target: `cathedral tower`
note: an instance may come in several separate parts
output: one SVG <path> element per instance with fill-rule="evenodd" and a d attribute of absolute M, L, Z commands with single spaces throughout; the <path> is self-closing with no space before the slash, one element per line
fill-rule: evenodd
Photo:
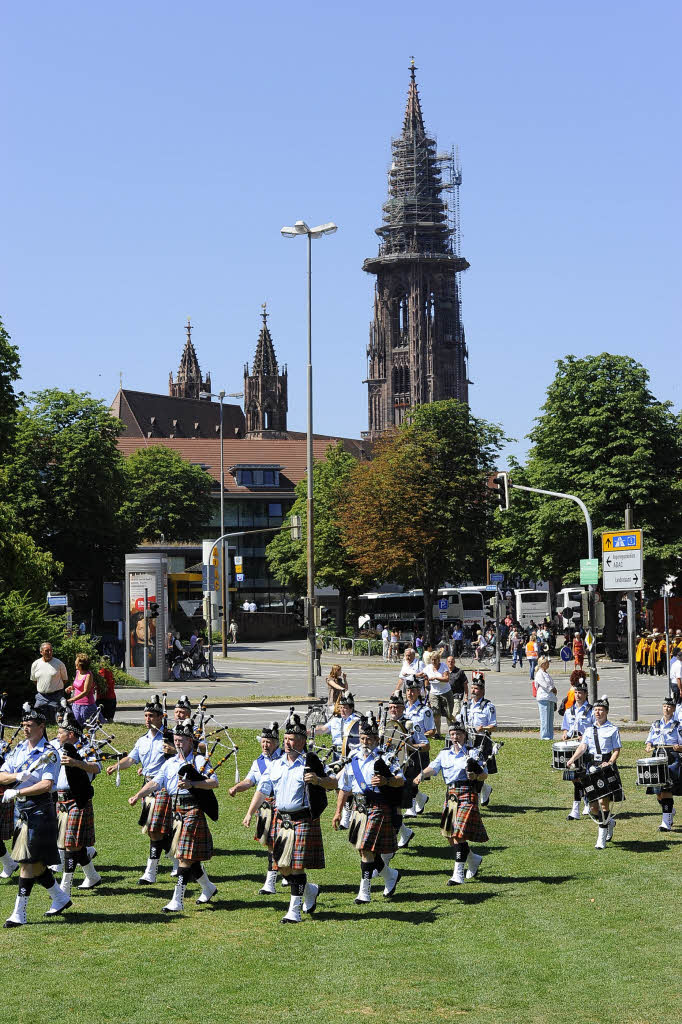
<path fill-rule="evenodd" d="M 284 365 L 280 375 L 270 332 L 267 323 L 268 314 L 265 303 L 262 308 L 262 325 L 258 340 L 251 373 L 247 362 L 244 368 L 244 405 L 246 420 L 246 437 L 282 437 L 286 435 L 288 402 L 287 390 L 287 369 Z"/>
<path fill-rule="evenodd" d="M 211 392 L 211 386 L 210 373 L 203 381 L 196 353 L 191 338 L 192 326 L 188 317 L 186 328 L 187 338 L 175 382 L 174 383 L 172 371 L 169 375 L 169 396 L 179 398 L 199 399 L 201 392 Z"/>
<path fill-rule="evenodd" d="M 426 134 L 412 59 L 406 111 L 401 135 L 392 142 L 392 163 L 388 177 L 388 199 L 383 208 L 383 224 L 375 230 L 381 240 L 377 257 L 364 260 L 363 270 L 376 275 L 373 317 L 368 348 L 368 437 L 372 440 L 401 423 L 409 407 L 449 398 L 468 402 L 467 351 L 462 323 L 458 274 L 470 265 L 459 254 L 458 198 L 461 175 L 453 153 L 437 155 L 435 140 Z M 451 202 L 444 197 L 449 191 Z"/>

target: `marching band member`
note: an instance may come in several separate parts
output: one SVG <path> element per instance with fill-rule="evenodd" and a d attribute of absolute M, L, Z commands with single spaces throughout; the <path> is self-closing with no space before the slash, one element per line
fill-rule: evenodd
<path fill-rule="evenodd" d="M 360 721 L 360 747 L 342 773 L 336 811 L 332 824 L 336 831 L 339 827 L 344 806 L 351 791 L 354 797 L 354 807 L 348 839 L 359 852 L 361 860 L 361 881 L 356 904 L 368 903 L 371 899 L 371 881 L 374 871 L 381 875 L 385 883 L 383 896 L 393 896 L 400 877 L 400 871 L 390 868 L 390 860 L 397 850 L 396 829 L 394 818 L 405 779 L 398 762 L 387 754 L 384 760 L 378 740 L 379 726 L 372 715 Z"/>
<path fill-rule="evenodd" d="M 570 681 L 575 693 L 575 699 L 572 705 L 565 711 L 562 721 L 562 740 L 580 738 L 589 726 L 594 725 L 594 717 L 592 707 L 587 700 L 587 686 L 585 680 L 585 673 L 581 670 L 573 670 Z M 574 780 L 574 797 L 571 811 L 567 817 L 569 821 L 580 819 L 580 802 L 582 794 L 582 788 L 579 781 Z M 590 809 L 586 803 L 583 813 L 588 814 Z"/>
<path fill-rule="evenodd" d="M 658 747 L 665 747 L 669 762 L 669 769 L 671 780 L 671 788 L 657 794 L 657 798 L 661 806 L 662 814 L 662 820 L 658 831 L 667 832 L 672 831 L 674 810 L 674 795 L 679 795 L 682 791 L 681 767 L 679 753 L 682 749 L 682 735 L 679 726 L 674 717 L 674 713 L 676 705 L 673 697 L 667 696 L 663 700 L 662 708 L 663 716 L 652 723 L 646 742 L 646 748 L 648 752 L 652 752 Z"/>
<path fill-rule="evenodd" d="M 340 718 L 335 714 L 326 724 L 315 727 L 315 734 L 331 734 L 333 750 L 337 761 L 351 754 L 359 746 L 359 724 L 360 716 L 355 710 L 353 693 L 345 692 L 338 699 L 338 706 L 340 714 Z M 344 829 L 349 827 L 351 808 L 346 806 L 340 827 Z"/>
<path fill-rule="evenodd" d="M 468 730 L 472 730 L 475 735 L 474 746 L 480 749 L 485 758 L 488 775 L 493 774 L 497 772 L 496 760 L 493 754 L 493 745 L 490 737 L 492 732 L 497 728 L 496 711 L 495 705 L 485 697 L 485 677 L 483 671 L 472 671 L 471 696 L 463 705 L 463 721 Z M 485 807 L 488 803 L 493 789 L 485 780 L 480 795 L 480 804 Z"/>
<path fill-rule="evenodd" d="M 17 862 L 13 860 L 7 848 L 6 843 L 12 840 L 14 829 L 14 802 L 10 800 L 2 801 L 3 792 L 0 788 L 0 863 L 2 867 L 0 878 L 5 879 L 9 878 L 19 866 Z M 3 767 L 9 752 L 9 742 L 0 738 L 0 771 Z"/>
<path fill-rule="evenodd" d="M 421 773 L 417 781 L 432 777 L 442 772 L 446 785 L 446 798 L 441 819 L 441 832 L 454 849 L 455 861 L 453 872 L 447 884 L 452 885 L 464 884 L 465 878 L 474 878 L 478 871 L 483 857 L 470 851 L 469 842 L 487 842 L 489 837 L 481 819 L 478 803 L 478 783 L 483 782 L 487 774 L 486 767 L 478 762 L 475 749 L 469 749 L 466 744 L 466 729 L 461 722 L 451 723 L 448 731 L 451 745 L 443 749 L 437 756 Z"/>
<path fill-rule="evenodd" d="M 190 880 L 198 881 L 202 890 L 196 904 L 208 904 L 218 888 L 209 878 L 203 866 L 213 855 L 213 844 L 204 809 L 205 800 L 200 796 L 203 792 L 216 789 L 220 783 L 215 775 L 207 776 L 201 773 L 205 766 L 210 766 L 206 758 L 194 752 L 194 735 L 191 722 L 178 722 L 173 730 L 176 755 L 166 761 L 156 775 L 128 800 L 133 807 L 139 799 L 159 790 L 164 790 L 169 798 L 173 798 L 175 818 L 173 845 L 179 863 L 178 876 L 173 896 L 168 904 L 162 908 L 165 913 L 183 911 L 185 891 Z M 212 793 L 212 798 L 217 818 L 217 803 Z M 188 772 L 188 766 L 194 770 Z"/>
<path fill-rule="evenodd" d="M 254 760 L 246 777 L 229 789 L 229 794 L 232 798 L 238 793 L 258 785 L 265 774 L 271 762 L 279 760 L 283 755 L 283 751 L 279 745 L 279 730 L 278 722 L 272 721 L 269 726 L 263 727 L 258 738 L 261 745 L 261 754 Z M 276 893 L 277 872 L 273 867 L 272 845 L 268 844 L 274 804 L 271 797 L 267 797 L 259 810 L 254 840 L 265 846 L 268 851 L 268 869 L 263 887 L 259 891 L 259 895 L 271 895 Z"/>
<path fill-rule="evenodd" d="M 581 755 L 587 753 L 591 762 L 590 771 L 609 765 L 615 765 L 621 750 L 621 742 L 618 728 L 608 720 L 609 702 L 605 694 L 593 705 L 594 725 L 586 727 L 580 746 L 566 763 L 568 770 Z M 616 819 L 610 814 L 611 794 L 590 803 L 590 811 L 593 816 L 598 818 L 599 831 L 595 848 L 602 850 L 612 838 Z"/>
<path fill-rule="evenodd" d="M 421 743 L 418 750 L 420 765 L 421 769 L 428 765 L 430 757 L 430 748 L 429 741 L 436 733 L 434 716 L 432 710 L 420 694 L 420 686 L 418 681 L 407 679 L 406 684 L 406 700 L 404 716 L 407 720 L 412 721 L 424 736 L 425 742 Z M 429 796 L 417 791 L 414 801 L 413 808 L 417 814 L 421 814 L 429 800 Z"/>
<path fill-rule="evenodd" d="M 79 889 L 92 889 L 101 882 L 101 877 L 95 868 L 89 850 L 94 848 L 95 834 L 91 779 L 101 771 L 97 756 L 91 754 L 88 759 L 73 755 L 64 749 L 65 745 L 75 746 L 82 738 L 83 725 L 68 710 L 60 716 L 57 738 L 52 744 L 59 753 L 61 763 L 57 781 L 58 817 L 58 847 L 64 851 L 64 869 L 61 881 L 61 889 L 70 899 L 75 868 L 78 863 L 82 866 L 85 879 Z"/>
<path fill-rule="evenodd" d="M 415 817 L 418 812 L 416 802 L 418 790 L 413 781 L 422 767 L 420 754 L 423 749 L 428 750 L 429 744 L 421 726 L 419 716 L 412 720 L 405 715 L 405 703 L 399 690 L 390 697 L 388 708 L 388 717 L 381 740 L 388 754 L 396 759 L 401 768 L 406 781 L 402 795 L 403 817 Z M 406 848 L 414 835 L 414 831 L 401 822 L 397 838 L 398 849 Z M 421 805 L 422 810 L 429 797 L 425 797 Z"/>
<path fill-rule="evenodd" d="M 170 849 L 172 839 L 173 821 L 172 800 L 167 792 L 157 788 L 154 799 L 145 800 L 140 819 L 143 833 L 147 833 L 150 841 L 149 855 L 145 871 L 138 880 L 138 885 L 150 885 L 156 882 L 161 853 Z M 144 709 L 144 719 L 148 730 L 146 734 L 138 739 L 129 755 L 118 762 L 107 767 L 107 775 L 117 772 L 117 768 L 125 769 L 134 764 L 141 765 L 138 774 L 142 774 L 147 782 L 151 782 L 164 765 L 166 758 L 164 751 L 163 718 L 163 710 L 157 696 L 152 700 L 146 703 Z"/>
<path fill-rule="evenodd" d="M 270 830 L 270 840 L 273 850 L 273 869 L 277 869 L 288 878 L 290 887 L 290 907 L 280 923 L 301 923 L 301 910 L 311 914 L 316 908 L 320 886 L 307 882 L 306 871 L 324 868 L 325 864 L 320 816 L 327 805 L 326 790 L 337 789 L 337 779 L 326 776 L 324 767 L 318 757 L 312 752 L 305 753 L 306 730 L 298 715 L 291 715 L 285 724 L 284 735 L 284 756 L 270 763 L 259 783 L 243 821 L 244 827 L 249 827 L 253 815 L 263 803 L 266 797 L 274 796 L 275 809 Z"/>
<path fill-rule="evenodd" d="M 58 756 L 48 743 L 45 731 L 46 717 L 41 708 L 32 708 L 28 703 L 23 706 L 22 724 L 25 738 L 7 757 L 0 775 L 0 786 L 9 787 L 2 796 L 5 803 L 16 799 L 16 812 L 21 825 L 12 850 L 12 858 L 20 864 L 19 888 L 13 912 L 3 926 L 9 929 L 26 924 L 26 913 L 29 897 L 35 882 L 43 886 L 53 900 L 45 916 L 56 916 L 73 904 L 57 883 L 48 865 L 58 861 L 57 840 L 57 822 L 52 794 L 55 789 L 59 771 Z"/>
<path fill-rule="evenodd" d="M 177 701 L 174 710 L 174 720 L 176 724 L 187 720 L 191 717 L 192 711 L 191 703 L 187 695 L 181 695 Z"/>

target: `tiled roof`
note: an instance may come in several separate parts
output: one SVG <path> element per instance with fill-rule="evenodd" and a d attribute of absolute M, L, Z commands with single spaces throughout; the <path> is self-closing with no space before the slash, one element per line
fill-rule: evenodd
<path fill-rule="evenodd" d="M 219 421 L 219 403 L 206 400 L 181 398 L 121 389 L 114 398 L 111 408 L 112 413 L 123 421 L 126 427 L 124 437 L 145 439 L 151 434 L 151 441 L 167 438 L 173 433 L 176 438 L 216 438 Z M 243 437 L 245 424 L 243 411 L 239 405 L 224 403 L 224 437 L 234 437 L 237 430 Z"/>
<path fill-rule="evenodd" d="M 280 491 L 290 491 L 306 474 L 306 440 L 304 435 L 299 439 L 224 439 L 225 489 L 227 493 L 264 495 L 264 488 L 253 488 L 238 486 L 233 476 L 227 471 L 227 467 L 238 464 L 279 465 L 283 467 L 280 476 Z M 126 457 L 141 448 L 156 445 L 172 448 L 189 462 L 205 466 L 211 477 L 219 483 L 220 477 L 220 445 L 218 439 L 155 438 L 128 437 L 124 434 L 118 441 L 119 450 Z M 313 455 L 316 460 L 324 458 L 327 449 L 336 443 L 336 438 L 315 438 L 313 442 Z M 353 441 L 353 445 L 359 446 L 361 442 Z M 278 493 L 273 488 L 270 493 Z"/>

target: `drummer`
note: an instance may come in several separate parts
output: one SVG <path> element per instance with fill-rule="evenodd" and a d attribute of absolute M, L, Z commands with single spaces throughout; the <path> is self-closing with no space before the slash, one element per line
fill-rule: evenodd
<path fill-rule="evenodd" d="M 615 765 L 621 751 L 621 742 L 618 728 L 608 720 L 609 702 L 604 694 L 593 706 L 594 725 L 585 728 L 580 745 L 566 764 L 567 769 L 571 768 L 581 755 L 587 754 L 590 764 L 588 771 L 593 772 L 609 765 Z M 616 820 L 610 813 L 611 800 L 614 794 L 610 794 L 590 803 L 590 814 L 597 820 L 599 828 L 596 849 L 603 850 L 612 838 Z"/>
<path fill-rule="evenodd" d="M 572 684 L 575 694 L 574 701 L 564 714 L 562 722 L 562 740 L 573 739 L 580 739 L 588 727 L 594 725 L 594 718 L 592 706 L 587 702 L 587 686 L 585 680 L 585 673 L 577 669 L 572 675 Z M 582 794 L 582 786 L 579 780 L 574 779 L 574 797 L 571 811 L 567 817 L 567 821 L 580 820 L 580 802 Z M 583 814 L 589 814 L 589 806 L 584 802 Z"/>
<path fill-rule="evenodd" d="M 682 734 L 680 725 L 674 717 L 676 705 L 673 697 L 668 696 L 663 699 L 662 710 L 662 718 L 652 723 L 646 742 L 646 749 L 650 754 L 660 747 L 664 747 L 668 758 L 671 783 L 670 787 L 656 794 L 662 810 L 662 820 L 658 831 L 671 832 L 673 825 L 674 801 L 673 796 L 682 794 L 682 774 L 679 754 L 682 750 Z"/>

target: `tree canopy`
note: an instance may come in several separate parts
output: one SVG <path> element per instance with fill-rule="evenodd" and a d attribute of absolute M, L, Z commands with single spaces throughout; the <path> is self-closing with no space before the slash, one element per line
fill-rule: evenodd
<path fill-rule="evenodd" d="M 493 522 L 493 496 L 487 485 L 504 439 L 501 427 L 473 417 L 467 405 L 453 399 L 416 407 L 396 433 L 381 441 L 371 462 L 357 465 L 352 473 L 348 495 L 341 512 L 343 536 L 361 573 L 382 581 L 394 581 L 424 590 L 425 634 L 432 635 L 432 606 L 441 585 L 484 576 L 486 542 Z"/>
<path fill-rule="evenodd" d="M 16 425 L 16 418 L 19 398 L 14 389 L 15 382 L 19 379 L 20 363 L 18 348 L 11 344 L 10 336 L 6 330 L 0 318 L 0 457 L 5 457 L 13 442 Z"/>
<path fill-rule="evenodd" d="M 124 496 L 119 512 L 121 519 L 128 524 L 135 533 L 137 542 L 144 540 L 157 540 L 162 536 L 167 542 L 196 539 L 201 536 L 213 516 L 214 504 L 211 496 L 212 482 L 205 470 L 188 462 L 172 449 L 157 444 L 138 450 L 123 462 Z"/>
<path fill-rule="evenodd" d="M 579 358 L 569 356 L 557 362 L 557 371 L 529 437 L 532 443 L 525 465 L 510 464 L 512 482 L 578 495 L 588 507 L 595 531 L 595 557 L 601 555 L 600 535 L 604 530 L 623 528 L 625 506 L 632 505 L 635 524 L 645 531 L 645 581 L 656 589 L 676 566 L 682 550 L 682 429 L 668 402 L 658 401 L 650 391 L 648 371 L 632 357 L 604 354 Z M 583 514 L 572 502 L 511 491 L 511 510 L 500 514 L 501 536 L 491 544 L 495 569 L 536 579 L 557 578 L 571 584 L 578 579 L 579 559 L 586 556 L 586 533 Z"/>

